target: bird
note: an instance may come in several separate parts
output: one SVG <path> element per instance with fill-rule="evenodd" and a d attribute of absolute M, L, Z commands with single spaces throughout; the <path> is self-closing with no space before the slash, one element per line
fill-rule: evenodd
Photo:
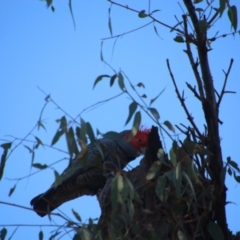
<path fill-rule="evenodd" d="M 85 153 L 75 157 L 70 163 L 68 167 L 64 170 L 60 176 L 60 180 L 59 184 L 53 183 L 47 191 L 38 195 L 31 200 L 30 203 L 34 210 L 39 216 L 44 217 L 64 203 L 84 195 L 88 195 L 92 196 L 97 194 L 104 186 L 106 182 L 108 172 L 124 169 L 128 163 L 144 153 L 147 146 L 147 143 L 150 130 L 149 129 L 139 128 L 133 136 L 132 130 L 125 130 L 117 134 L 118 137 L 110 138 L 104 137 L 93 142 L 87 145 Z"/>

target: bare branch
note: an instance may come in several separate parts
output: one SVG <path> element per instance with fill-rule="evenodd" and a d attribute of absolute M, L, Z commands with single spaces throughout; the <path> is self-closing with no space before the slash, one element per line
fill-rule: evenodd
<path fill-rule="evenodd" d="M 170 66 L 168 58 L 167 61 L 166 59 L 168 69 L 173 83 L 175 88 L 176 94 L 177 92 L 177 97 L 178 97 L 181 104 L 187 116 L 187 118 L 192 126 L 193 126 L 194 129 L 197 133 L 200 139 L 201 137 L 202 139 L 202 135 L 198 129 L 194 121 L 193 122 L 193 118 L 190 114 L 188 110 L 184 101 L 183 96 L 182 98 L 178 89 L 177 85 L 172 72 Z"/>
<path fill-rule="evenodd" d="M 194 75 L 197 82 L 200 98 L 199 100 L 202 101 L 204 100 L 204 92 L 201 78 L 198 71 L 198 63 L 195 63 L 192 52 L 190 44 L 190 42 L 186 37 L 186 46 L 187 50 L 185 51 L 188 56 L 190 63 L 191 64 Z M 187 16 L 185 15 L 183 15 L 184 26 L 185 36 L 189 36 L 188 29 L 187 20 Z"/>
<path fill-rule="evenodd" d="M 152 21 L 142 26 L 126 32 L 124 33 L 109 37 L 106 37 L 101 39 L 102 41 L 110 39 L 112 39 L 124 36 L 125 35 L 126 35 L 141 29 L 153 23 L 155 21 Z"/>
<path fill-rule="evenodd" d="M 219 109 L 220 105 L 221 102 L 224 94 L 226 93 L 230 93 L 225 91 L 226 86 L 228 78 L 229 75 L 233 64 L 233 61 L 235 60 L 231 59 L 230 62 L 227 72 L 226 73 L 223 69 L 224 75 L 225 73 L 225 78 L 223 86 L 220 94 L 219 97 L 217 104 L 217 108 Z M 232 93 L 236 93 L 234 92 L 230 92 Z"/>
<path fill-rule="evenodd" d="M 194 95 L 197 99 L 201 101 L 201 98 L 197 92 L 195 86 L 193 88 L 187 81 L 186 83 L 187 87 L 194 93 Z"/>

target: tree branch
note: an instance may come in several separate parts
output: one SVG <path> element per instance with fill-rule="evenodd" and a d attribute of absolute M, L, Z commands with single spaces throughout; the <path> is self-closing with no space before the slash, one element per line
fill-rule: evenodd
<path fill-rule="evenodd" d="M 193 120 L 193 118 L 190 114 L 188 110 L 184 101 L 183 96 L 182 98 L 178 89 L 177 85 L 172 72 L 170 66 L 168 58 L 167 61 L 166 59 L 168 69 L 173 83 L 175 88 L 175 90 L 177 94 L 177 96 L 187 116 L 187 118 L 194 129 L 197 133 L 199 138 L 201 139 L 202 138 L 202 134 L 200 132 L 198 128 Z"/>

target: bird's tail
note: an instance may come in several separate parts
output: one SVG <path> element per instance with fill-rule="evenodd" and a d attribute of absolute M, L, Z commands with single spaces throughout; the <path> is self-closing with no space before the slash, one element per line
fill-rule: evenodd
<path fill-rule="evenodd" d="M 56 189 L 54 188 L 50 188 L 48 191 L 33 198 L 30 203 L 33 207 L 33 209 L 39 216 L 43 217 L 48 214 L 60 205 L 61 204 L 58 204 L 54 203 L 55 193 Z"/>

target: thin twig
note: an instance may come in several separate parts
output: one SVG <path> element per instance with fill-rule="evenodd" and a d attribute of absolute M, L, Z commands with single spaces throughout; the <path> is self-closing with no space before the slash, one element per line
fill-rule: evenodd
<path fill-rule="evenodd" d="M 195 78 L 197 82 L 199 93 L 201 101 L 205 100 L 204 99 L 204 93 L 203 88 L 202 81 L 197 68 L 198 66 L 198 64 L 194 61 L 192 52 L 191 48 L 190 43 L 186 37 L 186 46 L 187 50 L 185 51 L 187 54 L 191 65 L 195 76 Z M 184 26 L 185 36 L 188 36 L 189 34 L 188 32 L 187 17 L 186 15 L 183 15 Z"/>
<path fill-rule="evenodd" d="M 202 135 L 198 129 L 194 121 L 193 122 L 193 118 L 190 114 L 187 108 L 183 98 L 181 96 L 179 91 L 174 77 L 170 67 L 169 61 L 168 59 L 166 60 L 168 69 L 173 83 L 175 88 L 176 94 L 177 92 L 177 97 L 178 97 L 181 104 L 187 116 L 187 118 L 192 126 L 193 126 L 194 129 L 197 133 L 200 139 L 201 137 L 202 139 Z"/>
<path fill-rule="evenodd" d="M 127 6 L 128 5 L 123 5 L 119 3 L 115 2 L 111 0 L 107 0 L 111 3 L 115 5 L 126 9 L 137 13 L 140 13 L 140 11 L 134 9 Z M 165 28 L 173 29 L 173 27 L 158 20 L 151 15 L 148 15 L 148 17 L 152 19 L 155 22 L 159 23 L 161 25 L 167 27 Z M 174 28 L 175 31 L 181 34 L 183 34 L 185 33 L 181 30 L 177 28 Z"/>
<path fill-rule="evenodd" d="M 227 72 L 226 73 L 223 69 L 224 75 L 225 73 L 225 78 L 223 86 L 220 94 L 219 97 L 217 104 L 217 108 L 219 109 L 221 101 L 222 101 L 223 97 L 224 94 L 227 93 L 225 90 L 228 78 L 229 75 L 234 61 L 235 60 L 231 59 L 230 62 Z"/>
<path fill-rule="evenodd" d="M 74 119 L 75 122 L 76 120 L 76 119 L 82 115 L 85 111 L 90 110 L 90 109 L 95 107 L 100 104 L 105 103 L 120 96 L 124 94 L 124 92 L 122 92 L 114 96 L 104 100 L 98 102 L 93 104 L 88 107 L 84 108 Z"/>
<path fill-rule="evenodd" d="M 49 96 L 51 95 L 49 95 L 45 92 L 39 87 L 37 87 L 40 91 L 48 97 L 50 102 L 51 102 L 60 110 L 73 121 L 75 121 L 76 124 L 80 124 L 77 122 L 76 122 L 74 118 L 61 107 Z"/>
<path fill-rule="evenodd" d="M 129 31 L 121 34 L 115 35 L 110 37 L 106 37 L 101 39 L 102 41 L 110 39 L 112 39 L 124 36 L 125 35 L 126 35 L 141 29 L 149 25 L 154 22 L 153 19 L 152 21 L 142 26 Z"/>
<path fill-rule="evenodd" d="M 196 88 L 191 86 L 190 84 L 186 82 L 187 87 L 194 93 L 194 95 L 197 99 L 201 101 L 201 98 L 196 90 Z"/>
<path fill-rule="evenodd" d="M 1 201 L 0 200 L 0 204 L 2 204 L 6 205 L 20 208 L 32 211 L 35 211 L 31 208 L 20 205 L 12 203 Z M 67 221 L 69 221 L 69 219 L 65 217 L 58 213 L 49 213 L 52 217 L 52 215 L 54 216 L 58 216 L 62 218 Z M 78 224 L 72 221 L 71 221 L 72 223 L 77 225 L 78 227 Z"/>

